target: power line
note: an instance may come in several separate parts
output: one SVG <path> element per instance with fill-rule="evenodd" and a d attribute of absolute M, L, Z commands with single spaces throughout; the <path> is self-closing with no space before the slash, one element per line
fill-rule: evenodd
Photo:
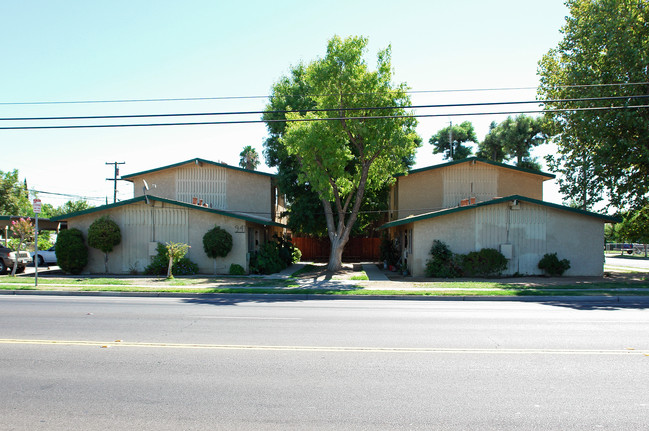
<path fill-rule="evenodd" d="M 250 96 L 225 96 L 203 97 L 168 98 L 118 99 L 92 100 L 56 101 L 3 102 L 0 102 L 0 105 L 47 105 L 70 104 L 98 104 L 121 103 L 140 103 L 163 102 L 227 100 L 256 99 L 270 99 L 283 96 L 263 95 L 252 95 Z M 537 85 L 527 87 L 505 87 L 483 88 L 454 89 L 416 90 L 406 91 L 407 94 L 444 93 L 463 92 L 481 92 L 504 91 L 516 91 L 538 89 Z M 552 86 L 555 88 L 577 88 L 600 87 L 610 87 L 614 86 L 619 87 L 641 85 L 648 85 L 649 82 L 633 82 L 629 83 L 584 84 L 564 85 Z M 375 92 L 371 93 L 347 93 L 344 95 L 365 95 L 385 93 L 386 92 Z"/>
<path fill-rule="evenodd" d="M 498 115 L 527 114 L 553 112 L 564 112 L 595 111 L 629 109 L 648 108 L 649 105 L 633 105 L 631 106 L 610 106 L 598 107 L 526 110 L 491 112 L 459 113 L 423 114 L 376 116 L 342 117 L 308 118 L 265 120 L 243 120 L 200 122 L 147 123 L 115 124 L 66 125 L 42 126 L 16 126 L 0 127 L 0 130 L 28 130 L 61 129 L 104 128 L 137 127 L 180 126 L 212 125 L 254 124 L 261 123 L 288 122 L 302 122 L 352 120 L 393 119 L 406 118 L 425 118 L 471 116 Z"/>
<path fill-rule="evenodd" d="M 644 99 L 649 98 L 649 95 L 644 95 L 616 96 L 598 97 L 539 100 L 463 103 L 423 105 L 389 106 L 377 106 L 342 108 L 316 108 L 297 110 L 240 111 L 214 112 L 180 113 L 152 114 L 96 115 L 98 116 L 67 116 L 45 117 L 10 117 L 0 118 L 0 121 L 41 121 L 64 120 L 86 120 L 109 119 L 150 118 L 158 118 L 204 116 L 243 115 L 278 114 L 309 112 L 339 112 L 383 110 L 396 109 L 416 109 L 462 107 L 491 106 L 529 104 L 536 104 L 543 105 L 553 103 L 584 102 L 591 101 L 605 101 L 635 99 Z"/>
<path fill-rule="evenodd" d="M 105 200 L 105 197 L 97 197 L 77 195 L 44 191 L 33 189 L 25 189 L 23 185 L 10 184 L 10 188 L 15 191 L 22 192 L 26 191 L 29 194 L 35 195 L 36 194 L 43 194 L 66 197 L 77 198 L 85 200 Z M 8 183 L 11 181 L 3 179 L 0 179 L 0 184 L 4 183 Z"/>

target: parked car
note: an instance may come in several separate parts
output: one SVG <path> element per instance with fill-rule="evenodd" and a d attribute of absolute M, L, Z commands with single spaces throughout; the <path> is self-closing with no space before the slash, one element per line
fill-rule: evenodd
<path fill-rule="evenodd" d="M 55 247 L 53 246 L 46 250 L 38 250 L 38 265 L 43 266 L 46 264 L 52 263 L 56 264 L 57 260 L 55 252 Z M 30 253 L 31 255 L 31 259 L 36 263 L 36 259 L 34 253 Z"/>
<path fill-rule="evenodd" d="M 6 247 L 0 246 L 0 274 L 4 274 L 8 271 L 12 269 L 15 261 L 17 261 L 17 267 L 16 272 L 20 273 L 24 272 L 27 264 L 31 262 L 30 254 L 26 251 L 15 252 L 10 249 Z"/>

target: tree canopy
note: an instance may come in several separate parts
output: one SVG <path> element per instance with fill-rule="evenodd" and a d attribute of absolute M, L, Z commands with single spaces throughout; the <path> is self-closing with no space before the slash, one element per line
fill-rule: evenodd
<path fill-rule="evenodd" d="M 502 162 L 506 157 L 506 155 L 501 138 L 497 129 L 497 123 L 493 120 L 489 127 L 489 131 L 482 142 L 479 143 L 478 150 L 476 154 L 478 157 L 497 162 Z"/>
<path fill-rule="evenodd" d="M 121 242 L 121 231 L 118 225 L 111 219 L 107 216 L 102 216 L 91 223 L 88 229 L 88 236 L 87 241 L 89 246 L 100 250 L 105 253 L 105 272 L 108 272 L 108 253 L 112 252 L 114 247 Z"/>
<path fill-rule="evenodd" d="M 440 130 L 430 138 L 429 143 L 434 146 L 433 154 L 437 154 L 444 153 L 444 160 L 460 160 L 469 157 L 472 153 L 472 149 L 463 144 L 470 142 L 479 143 L 471 121 L 466 121 L 458 125 L 450 125 Z"/>
<path fill-rule="evenodd" d="M 32 205 L 29 198 L 29 194 L 26 181 L 21 184 L 19 177 L 18 169 L 6 172 L 0 171 L 0 214 L 6 215 L 29 216 L 33 215 Z"/>
<path fill-rule="evenodd" d="M 522 114 L 513 118 L 509 117 L 499 124 L 491 127 L 483 142 L 479 147 L 479 153 L 487 156 L 488 160 L 503 161 L 492 158 L 491 155 L 509 160 L 515 160 L 518 167 L 536 170 L 540 170 L 541 166 L 531 155 L 531 149 L 545 142 L 546 137 L 543 131 L 543 124 L 541 118 L 535 118 Z"/>
<path fill-rule="evenodd" d="M 269 125 L 273 145 L 267 148 L 267 156 L 277 157 L 284 153 L 291 157 L 290 163 L 281 163 L 278 170 L 286 169 L 297 177 L 297 185 L 306 186 L 316 194 L 325 216 L 327 232 L 332 244 L 332 252 L 329 263 L 329 270 L 340 269 L 343 248 L 357 219 L 366 191 L 379 191 L 394 180 L 392 175 L 405 172 L 420 142 L 415 132 L 416 120 L 402 108 L 410 104 L 406 84 L 392 84 L 391 51 L 389 47 L 379 53 L 377 71 L 370 71 L 363 57 L 366 52 L 368 40 L 362 37 L 351 37 L 344 39 L 335 37 L 329 41 L 325 57 L 293 68 L 290 77 L 284 77 L 273 88 L 271 101 L 277 99 L 280 104 L 284 97 L 295 99 L 296 105 L 286 104 L 296 111 L 286 114 L 287 123 Z M 297 98 L 296 87 L 303 91 Z M 273 111 L 273 101 L 266 111 Z M 318 112 L 308 111 L 316 107 Z"/>
<path fill-rule="evenodd" d="M 586 187 L 589 196 L 601 195 L 602 191 L 607 194 L 611 204 L 619 208 L 629 207 L 640 208 L 646 205 L 649 191 L 649 108 L 632 108 L 646 103 L 646 99 L 639 99 L 632 96 L 649 94 L 649 1 L 645 0 L 570 0 L 566 3 L 571 11 L 562 29 L 563 39 L 540 60 L 538 69 L 541 81 L 538 91 L 539 99 L 547 101 L 544 106 L 560 152 L 555 167 L 575 189 L 565 188 L 565 192 L 573 192 L 581 187 Z M 557 100 L 592 97 L 622 97 L 621 100 L 596 100 L 576 102 L 562 102 Z M 585 175 L 592 181 L 582 182 Z M 610 109 L 613 104 L 622 109 Z M 578 110 L 574 108 L 589 108 L 589 110 Z"/>
<path fill-rule="evenodd" d="M 239 164 L 242 168 L 251 170 L 255 170 L 258 166 L 260 164 L 259 155 L 255 149 L 249 145 L 245 146 L 240 154 L 240 160 Z"/>

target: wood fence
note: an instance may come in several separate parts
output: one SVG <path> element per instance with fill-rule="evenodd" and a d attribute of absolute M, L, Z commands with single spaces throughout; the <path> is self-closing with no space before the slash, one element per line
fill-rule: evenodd
<path fill-rule="evenodd" d="M 380 261 L 380 238 L 351 238 L 346 245 L 343 254 L 343 262 L 376 262 Z M 317 262 L 328 261 L 330 252 L 330 240 L 327 238 L 293 237 L 292 240 L 293 244 L 299 248 L 302 253 L 302 261 L 312 261 Z"/>

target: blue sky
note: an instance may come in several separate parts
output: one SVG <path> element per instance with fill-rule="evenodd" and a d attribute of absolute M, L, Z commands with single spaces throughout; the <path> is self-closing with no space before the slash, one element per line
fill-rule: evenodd
<path fill-rule="evenodd" d="M 413 91 L 537 86 L 537 60 L 559 42 L 567 9 L 560 0 L 428 1 L 331 1 L 327 2 L 269 1 L 226 2 L 214 1 L 36 1 L 14 2 L 0 1 L 0 56 L 0 118 L 12 117 L 237 111 L 263 109 L 267 100 L 261 98 L 171 102 L 73 104 L 18 104 L 28 102 L 252 96 L 268 95 L 272 85 L 294 65 L 324 56 L 327 42 L 332 36 L 364 35 L 370 39 L 367 61 L 373 68 L 378 51 L 391 44 L 395 81 L 407 83 Z M 48 192 L 100 198 L 93 205 L 112 198 L 112 167 L 105 162 L 122 161 L 121 174 L 132 173 L 197 157 L 238 165 L 240 149 L 251 144 L 261 154 L 266 131 L 264 124 L 172 127 L 54 130 L 0 130 L 0 171 L 18 169 L 30 188 Z M 491 115 L 476 117 L 449 116 L 419 120 L 418 132 L 425 142 L 417 156 L 417 168 L 440 162 L 442 157 L 432 156 L 428 138 L 450 122 L 473 121 L 480 139 L 485 135 L 491 121 L 501 122 L 506 116 Z M 412 95 L 414 105 L 535 99 L 535 90 L 516 91 L 420 93 Z M 41 200 L 58 206 L 71 198 L 41 193 Z M 132 197 L 132 183 L 120 183 L 118 199 Z M 547 185 L 546 200 L 561 202 L 554 186 Z M 534 152 L 539 158 L 554 148 L 545 145 Z M 0 126 L 13 126 L 19 122 L 1 121 Z M 448 109 L 435 112 L 461 112 Z"/>

